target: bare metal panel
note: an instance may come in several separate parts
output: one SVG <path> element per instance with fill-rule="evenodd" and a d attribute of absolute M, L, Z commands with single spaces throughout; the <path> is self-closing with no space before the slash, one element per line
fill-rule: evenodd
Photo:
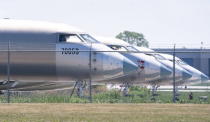
<path fill-rule="evenodd" d="M 60 51 L 56 53 L 56 65 L 58 80 L 80 80 L 87 79 L 89 76 L 89 52 L 77 52 L 80 50 L 89 50 L 89 47 L 86 45 L 85 44 L 83 45 L 75 43 L 59 43 L 56 45 L 56 49 Z"/>
<path fill-rule="evenodd" d="M 38 80 L 36 81 L 43 80 L 56 80 L 55 52 L 40 52 L 40 50 L 55 50 L 55 45 L 57 37 L 57 34 L 35 33 L 15 33 L 4 32 L 0 33 L 0 50 L 8 50 L 8 45 L 10 41 L 10 70 L 11 80 L 19 81 L 23 81 L 25 80 L 29 81 Z M 0 60 L 1 58 L 0 64 L 1 68 L 0 73 L 1 79 L 4 80 L 5 78 L 7 63 L 8 63 L 7 56 L 7 52 L 4 52 L 0 51 Z M 22 52 L 22 50 L 27 50 L 27 52 Z"/>

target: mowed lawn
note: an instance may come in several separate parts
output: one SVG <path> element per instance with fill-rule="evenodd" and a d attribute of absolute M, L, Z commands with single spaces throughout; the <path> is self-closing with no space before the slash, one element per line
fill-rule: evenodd
<path fill-rule="evenodd" d="M 30 104 L 0 104 L 0 122 L 75 122 L 79 121 L 84 122 L 114 122 L 139 122 L 143 121 L 148 122 L 181 122 L 185 121 L 190 122 L 210 122 L 210 105 L 206 104 L 59 104 L 34 104 L 28 103 Z"/>

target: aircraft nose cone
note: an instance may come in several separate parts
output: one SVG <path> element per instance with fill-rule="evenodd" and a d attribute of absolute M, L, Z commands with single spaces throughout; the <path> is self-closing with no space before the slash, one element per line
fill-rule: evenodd
<path fill-rule="evenodd" d="M 135 71 L 137 71 L 138 67 L 138 65 L 137 65 L 131 61 L 125 58 L 123 61 L 123 71 L 125 74 Z"/>
<path fill-rule="evenodd" d="M 165 67 L 161 66 L 160 69 L 160 73 L 161 77 L 165 77 L 171 75 L 172 71 L 169 69 Z"/>
<path fill-rule="evenodd" d="M 209 77 L 204 74 L 201 74 L 201 81 L 203 82 L 207 82 L 209 79 Z"/>
<path fill-rule="evenodd" d="M 182 72 L 183 80 L 185 80 L 191 78 L 193 76 L 188 72 L 184 71 Z"/>

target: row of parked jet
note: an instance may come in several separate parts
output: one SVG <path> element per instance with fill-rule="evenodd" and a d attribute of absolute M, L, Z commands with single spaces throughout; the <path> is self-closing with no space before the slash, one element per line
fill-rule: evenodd
<path fill-rule="evenodd" d="M 0 86 L 0 90 L 5 90 L 9 89 L 19 91 L 48 90 L 66 88 L 75 86 L 81 89 L 91 80 L 92 85 L 103 84 L 123 84 L 125 88 L 131 85 L 140 85 L 145 84 L 154 85 L 169 85 L 173 83 L 173 56 L 168 54 L 159 53 L 147 48 L 139 47 L 131 45 L 121 40 L 115 38 L 93 37 L 87 33 L 78 29 L 65 24 L 47 22 L 24 20 L 15 20 L 7 19 L 5 20 L 0 20 Z M 207 82 L 210 80 L 206 75 L 182 61 L 179 57 L 175 57 L 175 80 L 177 84 L 191 84 Z"/>

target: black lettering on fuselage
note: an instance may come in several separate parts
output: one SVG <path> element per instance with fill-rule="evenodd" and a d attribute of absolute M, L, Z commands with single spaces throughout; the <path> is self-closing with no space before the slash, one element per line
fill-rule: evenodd
<path fill-rule="evenodd" d="M 77 48 L 61 48 L 62 50 L 62 55 L 78 55 L 79 53 L 79 49 Z"/>

